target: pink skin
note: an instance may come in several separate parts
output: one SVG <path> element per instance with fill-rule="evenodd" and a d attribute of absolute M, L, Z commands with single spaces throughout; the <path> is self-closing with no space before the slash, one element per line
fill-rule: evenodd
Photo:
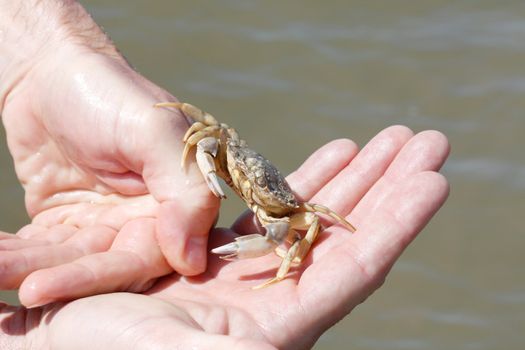
<path fill-rule="evenodd" d="M 445 201 L 448 194 L 448 183 L 437 171 L 446 159 L 449 149 L 446 138 L 438 132 L 427 131 L 414 135 L 406 127 L 394 126 L 379 133 L 358 154 L 356 145 L 348 140 L 333 141 L 316 152 L 295 172 L 288 177 L 291 186 L 303 199 L 327 205 L 344 214 L 358 229 L 354 235 L 337 224 L 326 229 L 304 263 L 292 271 L 286 280 L 264 289 L 254 291 L 249 288 L 273 276 L 280 261 L 274 254 L 248 261 L 225 262 L 215 257 L 209 257 L 208 270 L 200 276 L 183 278 L 175 274 L 160 279 L 145 295 L 131 294 L 109 294 L 83 298 L 64 305 L 54 304 L 26 311 L 6 308 L 6 315 L 20 315 L 3 324 L 15 333 L 24 321 L 34 325 L 37 330 L 25 337 L 36 344 L 47 344 L 55 348 L 99 348 L 126 349 L 133 345 L 143 348 L 169 349 L 176 344 L 184 348 L 207 349 L 212 344 L 218 348 L 283 349 L 309 349 L 321 334 L 381 286 L 392 265 Z M 229 229 L 216 229 L 211 236 L 211 246 L 217 246 L 231 240 L 237 235 Z M 239 232 L 246 233 L 252 231 L 250 214 L 243 214 L 233 227 Z"/>
<path fill-rule="evenodd" d="M 209 191 L 196 166 L 191 165 L 187 171 L 181 170 L 182 137 L 188 126 L 187 120 L 177 112 L 153 107 L 159 101 L 175 100 L 172 96 L 134 71 L 120 55 L 80 6 L 72 1 L 45 0 L 34 3 L 0 1 L 0 32 L 4 33 L 0 51 L 13 61 L 0 60 L 0 104 L 9 148 L 13 157 L 17 174 L 26 192 L 26 207 L 33 221 L 14 235 L 0 235 L 0 289 L 20 288 L 20 299 L 25 306 L 35 306 L 54 301 L 113 291 L 143 291 L 156 279 L 174 270 L 183 275 L 196 275 L 206 270 L 207 236 L 218 213 L 219 201 Z M 28 23 L 35 26 L 20 44 L 18 29 L 27 27 Z M 56 294 L 47 293 L 50 286 L 64 283 L 65 288 Z M 29 17 L 42 11 L 49 16 Z M 34 52 L 18 57 L 23 49 Z M 10 40 L 17 45 L 15 51 L 9 46 Z M 16 19 L 29 15 L 19 24 Z"/>
<path fill-rule="evenodd" d="M 437 172 L 450 152 L 446 137 L 432 130 L 415 135 L 406 127 L 394 126 L 382 131 L 359 152 L 350 140 L 336 140 L 316 151 L 288 180 L 301 199 L 323 204 L 346 216 L 358 229 L 354 235 L 336 224 L 323 232 L 302 266 L 293 269 L 287 279 L 266 289 L 254 291 L 250 288 L 273 276 L 280 259 L 273 255 L 231 263 L 207 255 L 208 234 L 218 211 L 219 201 L 211 194 L 194 163 L 185 173 L 180 170 L 181 138 L 188 124 L 178 112 L 151 108 L 155 102 L 175 99 L 131 69 L 89 17 L 74 0 L 46 0 L 17 2 L 0 0 L 0 82 L 0 107 L 18 177 L 26 190 L 26 204 L 33 221 L 14 236 L 0 232 L 0 288 L 20 288 L 21 302 L 33 309 L 0 305 L 0 348 L 70 349 L 119 348 L 247 348 L 254 349 L 309 348 L 324 331 L 348 313 L 381 285 L 394 262 L 445 201 L 449 190 L 446 180 Z M 243 214 L 231 229 L 212 230 L 210 248 L 231 241 L 237 233 L 253 233 L 253 220 L 250 214 Z M 123 293 L 95 295 L 118 291 L 143 291 L 146 295 Z M 80 298 L 67 304 L 50 302 Z"/>

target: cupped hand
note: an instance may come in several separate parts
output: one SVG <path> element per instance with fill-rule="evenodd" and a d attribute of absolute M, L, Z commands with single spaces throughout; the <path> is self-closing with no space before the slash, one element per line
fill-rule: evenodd
<path fill-rule="evenodd" d="M 445 201 L 448 193 L 447 181 L 437 172 L 449 153 L 448 143 L 441 133 L 429 131 L 414 135 L 405 127 L 391 127 L 380 133 L 358 154 L 354 144 L 346 140 L 335 141 L 319 149 L 288 179 L 293 189 L 302 199 L 326 205 L 344 215 L 358 228 L 353 235 L 339 225 L 329 226 L 320 236 L 306 260 L 283 281 L 260 290 L 250 289 L 274 275 L 281 259 L 272 255 L 254 259 L 228 262 L 210 256 L 208 271 L 196 277 L 167 276 L 161 279 L 144 295 L 122 294 L 107 294 L 77 300 L 66 305 L 50 305 L 42 309 L 30 310 L 28 315 L 39 328 L 41 340 L 60 348 L 100 348 L 125 349 L 130 347 L 164 349 L 176 347 L 202 349 L 210 348 L 291 349 L 310 348 L 322 333 L 363 301 L 383 283 L 391 267 L 406 247 L 422 229 Z M 232 240 L 236 235 L 232 230 L 216 229 L 211 236 L 211 245 L 215 246 Z M 253 230 L 250 215 L 245 215 L 232 228 L 247 234 Z"/>
<path fill-rule="evenodd" d="M 185 172 L 180 167 L 183 135 L 189 123 L 179 112 L 152 107 L 156 103 L 175 99 L 134 71 L 120 55 L 101 52 L 73 43 L 61 42 L 54 47 L 49 43 L 51 54 L 42 58 L 7 95 L 2 113 L 9 148 L 14 160 L 16 172 L 26 192 L 26 206 L 33 221 L 14 236 L 5 234 L 0 237 L 0 289 L 20 287 L 20 300 L 27 306 L 41 305 L 48 302 L 110 291 L 142 291 L 151 285 L 156 278 L 174 270 L 186 276 L 203 272 L 206 266 L 207 236 L 218 213 L 219 202 L 209 191 L 196 167 L 191 165 Z"/>

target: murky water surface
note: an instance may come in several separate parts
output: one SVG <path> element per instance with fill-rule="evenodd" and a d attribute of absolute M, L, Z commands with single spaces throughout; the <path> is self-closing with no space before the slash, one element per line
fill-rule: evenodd
<path fill-rule="evenodd" d="M 525 238 L 523 215 L 525 211 L 525 44 L 525 1 L 288 1 L 284 2 L 240 1 L 87 1 L 83 2 L 132 63 L 142 73 L 180 98 L 202 106 L 238 129 L 251 145 L 274 161 L 285 173 L 294 170 L 310 152 L 333 138 L 348 137 L 362 144 L 386 126 L 402 123 L 416 130 L 437 129 L 448 135 L 454 152 L 443 170 L 453 188 L 446 206 L 400 259 L 383 288 L 320 339 L 315 349 L 523 349 L 525 342 L 525 279 L 523 275 Z M 2 229 L 14 231 L 27 221 L 23 208 L 22 192 L 15 181 L 10 158 L 2 144 L 0 216 Z M 221 221 L 226 226 L 244 206 L 238 200 L 225 201 Z"/>

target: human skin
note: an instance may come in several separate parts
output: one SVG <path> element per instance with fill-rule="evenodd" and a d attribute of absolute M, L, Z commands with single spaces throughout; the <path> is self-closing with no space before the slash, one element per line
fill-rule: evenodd
<path fill-rule="evenodd" d="M 181 138 L 188 124 L 177 112 L 151 108 L 154 103 L 175 98 L 133 71 L 83 9 L 73 1 L 31 0 L 17 3 L 0 0 L 0 95 L 2 118 L 18 176 L 26 191 L 26 204 L 33 221 L 14 236 L 0 234 L 0 288 L 15 288 L 20 285 L 20 299 L 29 308 L 0 305 L 0 345 L 1 349 L 196 348 L 302 349 L 311 347 L 322 333 L 358 305 L 382 284 L 391 266 L 444 202 L 448 192 L 446 180 L 437 172 L 450 152 L 445 136 L 432 130 L 414 135 L 408 128 L 397 126 L 383 130 L 360 151 L 351 140 L 336 140 L 317 151 L 287 180 L 301 199 L 323 204 L 346 216 L 358 229 L 353 235 L 337 224 L 324 230 L 305 262 L 280 283 L 255 292 L 250 288 L 273 276 L 280 260 L 272 255 L 247 261 L 225 262 L 215 257 L 207 257 L 208 233 L 218 211 L 218 200 L 211 194 L 194 164 L 186 173 L 180 171 Z M 237 233 L 253 233 L 253 216 L 244 213 L 231 228 L 211 231 L 210 248 L 233 240 Z M 145 294 L 118 293 L 94 294 L 119 291 L 141 291 Z M 196 277 L 180 277 L 204 272 L 208 258 L 207 271 Z M 71 302 L 51 303 L 78 298 Z"/>
<path fill-rule="evenodd" d="M 359 154 L 355 143 L 341 139 L 322 148 L 288 179 L 298 197 L 328 206 L 345 216 L 359 228 L 354 235 L 337 225 L 324 231 L 307 260 L 284 281 L 257 292 L 249 288 L 273 276 L 280 260 L 274 256 L 229 263 L 210 257 L 208 271 L 197 277 L 181 277 L 172 270 L 189 276 L 205 270 L 207 237 L 218 208 L 218 202 L 210 193 L 195 166 L 185 174 L 179 170 L 180 139 L 188 125 L 175 111 L 151 109 L 154 103 L 175 98 L 134 72 L 82 8 L 72 1 L 26 1 L 17 3 L 0 0 L 0 59 L 0 101 L 10 149 L 18 175 L 26 191 L 26 205 L 33 222 L 13 236 L 4 233 L 0 238 L 0 284 L 2 288 L 20 287 L 20 300 L 31 309 L 6 305 L 0 306 L 0 345 L 1 349 L 164 348 L 182 347 L 207 348 L 310 348 L 324 331 L 348 313 L 381 285 L 393 263 L 445 200 L 449 189 L 443 177 L 436 173 L 448 154 L 448 143 L 442 134 L 430 131 L 414 135 L 405 127 L 391 127 L 377 135 Z M 231 241 L 236 233 L 254 232 L 251 214 L 244 214 L 231 229 L 214 229 L 210 243 L 212 247 Z M 144 295 L 125 293 L 93 295 L 113 291 L 144 291 Z M 67 303 L 51 302 L 87 296 Z M 190 238 L 198 244 L 188 250 Z"/>
<path fill-rule="evenodd" d="M 219 201 L 211 194 L 196 167 L 191 163 L 187 172 L 180 169 L 181 140 L 189 122 L 177 112 L 153 107 L 159 101 L 175 101 L 174 97 L 134 71 L 82 7 L 74 1 L 42 0 L 14 1 L 0 0 L 0 108 L 8 143 L 18 177 L 25 190 L 25 203 L 32 222 L 13 235 L 0 233 L 0 289 L 19 288 L 20 301 L 28 307 L 55 301 L 112 291 L 144 291 L 158 278 L 174 270 L 183 275 L 195 275 L 203 272 L 206 266 L 208 233 L 218 213 Z M 57 291 L 52 286 L 66 286 Z"/>
<path fill-rule="evenodd" d="M 180 348 L 207 349 L 212 347 L 222 349 L 309 349 L 322 333 L 347 314 L 382 285 L 393 264 L 445 201 L 448 193 L 447 181 L 437 171 L 446 159 L 449 149 L 447 139 L 436 131 L 426 131 L 415 135 L 406 127 L 394 126 L 379 133 L 360 152 L 350 140 L 336 140 L 319 149 L 295 172 L 288 177 L 290 185 L 300 198 L 329 206 L 344 215 L 356 225 L 357 231 L 353 235 L 336 223 L 325 230 L 304 263 L 293 271 L 284 281 L 260 290 L 250 289 L 275 274 L 280 258 L 271 255 L 247 261 L 226 262 L 210 256 L 207 272 L 196 277 L 183 277 L 173 274 L 160 279 L 144 295 L 124 293 L 97 295 L 76 300 L 66 304 L 60 303 L 29 309 L 5 306 L 0 315 L 0 344 L 6 344 L 6 348 L 66 349 L 116 348 L 165 349 Z M 216 246 L 232 240 L 237 232 L 246 233 L 253 231 L 251 213 L 241 216 L 231 229 L 215 229 L 210 237 L 210 246 Z"/>

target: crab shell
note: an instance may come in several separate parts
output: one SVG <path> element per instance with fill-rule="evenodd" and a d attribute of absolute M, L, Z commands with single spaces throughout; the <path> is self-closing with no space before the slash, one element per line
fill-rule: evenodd
<path fill-rule="evenodd" d="M 299 203 L 282 174 L 263 156 L 235 140 L 229 139 L 226 144 L 227 167 L 234 185 L 233 187 L 253 211 L 256 207 L 263 208 L 266 214 L 275 217 L 282 217 L 287 215 L 299 207 Z"/>

